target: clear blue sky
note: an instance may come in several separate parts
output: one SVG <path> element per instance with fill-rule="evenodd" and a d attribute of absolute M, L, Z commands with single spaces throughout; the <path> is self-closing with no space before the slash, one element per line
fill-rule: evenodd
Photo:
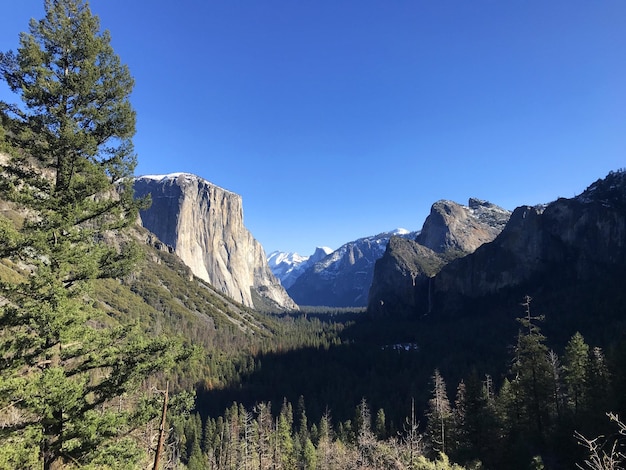
<path fill-rule="evenodd" d="M 139 159 L 137 174 L 189 171 L 242 196 L 245 224 L 268 252 L 279 250 L 311 254 L 316 246 L 336 248 L 348 241 L 400 227 L 418 231 L 436 199 L 451 199 L 465 204 L 470 196 L 485 199 L 509 209 L 576 195 L 607 172 L 626 166 L 626 0 L 456 0 L 297 0 L 90 0 L 91 9 L 111 33 L 113 46 L 137 81 L 132 101 L 138 115 L 138 131 L 134 140 Z M 19 32 L 27 29 L 29 18 L 43 16 L 43 0 L 2 1 L 0 9 L 0 50 L 17 49 Z M 16 101 L 0 84 L 0 99 Z"/>

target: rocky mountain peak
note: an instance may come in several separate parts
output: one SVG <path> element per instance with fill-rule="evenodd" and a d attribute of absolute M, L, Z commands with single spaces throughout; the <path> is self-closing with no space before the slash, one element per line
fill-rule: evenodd
<path fill-rule="evenodd" d="M 482 245 L 494 240 L 506 225 L 511 215 L 509 211 L 487 201 L 471 198 L 467 206 L 448 200 L 441 200 L 434 203 L 420 233 L 412 240 L 404 240 L 394 237 L 390 241 L 383 256 L 376 264 L 368 301 L 368 311 L 375 315 L 384 315 L 390 312 L 401 312 L 413 311 L 423 297 L 428 298 L 432 278 L 451 260 L 473 253 Z"/>
<path fill-rule="evenodd" d="M 492 240 L 502 231 L 510 216 L 510 212 L 492 203 L 475 198 L 471 198 L 467 206 L 448 200 L 439 200 L 432 205 L 430 214 L 425 221 L 421 232 L 416 239 L 418 243 L 438 253 L 453 251 L 470 253 L 483 244 Z"/>
<path fill-rule="evenodd" d="M 599 202 L 605 205 L 617 205 L 622 206 L 626 205 L 626 169 L 622 169 L 617 171 L 612 171 L 604 178 L 598 180 L 590 185 L 583 193 L 575 198 L 579 201 L 585 203 Z"/>
<path fill-rule="evenodd" d="M 135 178 L 134 189 L 137 196 L 151 195 L 153 205 L 140 213 L 142 225 L 153 233 L 174 251 L 196 276 L 206 281 L 233 299 L 247 306 L 254 307 L 254 299 L 260 299 L 281 308 L 293 309 L 298 308 L 272 273 L 268 265 L 263 248 L 243 225 L 242 199 L 239 195 L 219 187 L 198 176 L 186 173 L 175 173 L 167 175 L 151 175 Z"/>
<path fill-rule="evenodd" d="M 303 272 L 311 266 L 324 258 L 334 250 L 327 247 L 317 247 L 314 253 L 310 256 L 302 256 L 297 253 L 289 253 L 277 251 L 273 252 L 269 255 L 267 260 L 270 268 L 275 276 L 279 279 L 282 285 L 285 289 L 289 289 Z"/>
<path fill-rule="evenodd" d="M 415 247 L 400 245 L 391 253 L 392 243 L 376 269 L 368 309 L 373 314 L 407 314 L 462 311 L 476 299 L 486 302 L 491 295 L 495 300 L 508 293 L 550 296 L 552 302 L 566 304 L 573 293 L 577 296 L 585 297 L 592 303 L 597 301 L 596 293 L 588 285 L 592 281 L 598 289 L 607 288 L 622 279 L 626 263 L 626 172 L 621 170 L 593 183 L 580 195 L 572 199 L 560 198 L 546 205 L 534 206 L 520 206 L 511 214 L 505 228 L 489 243 L 485 243 L 472 252 L 453 261 L 443 260 L 437 272 L 428 274 L 428 278 L 420 274 L 420 266 L 436 266 L 427 252 L 421 252 Z M 459 233 L 464 234 L 457 225 L 463 216 L 463 209 L 446 201 L 434 204 L 429 223 L 424 228 L 429 238 L 424 239 L 453 247 Z M 488 212 L 477 217 L 488 221 L 489 227 L 499 227 L 502 215 L 499 210 L 474 202 L 475 215 L 486 207 Z M 451 224 L 448 230 L 437 225 L 442 219 Z M 471 221 L 466 226 L 466 230 L 475 227 Z M 433 233 L 441 235 L 439 239 L 433 237 Z"/>
<path fill-rule="evenodd" d="M 314 252 L 308 259 L 309 262 L 314 264 L 320 261 L 334 251 L 331 248 L 327 247 L 316 247 L 315 251 Z"/>

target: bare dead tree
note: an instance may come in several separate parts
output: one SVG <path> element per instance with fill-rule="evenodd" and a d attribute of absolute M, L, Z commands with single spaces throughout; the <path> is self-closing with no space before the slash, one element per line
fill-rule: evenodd
<path fill-rule="evenodd" d="M 159 435 L 155 457 L 153 469 L 158 470 L 165 436 L 165 429 L 167 408 L 168 400 L 168 396 L 169 382 L 166 382 L 166 388 L 164 394 L 164 399 L 162 411 L 161 422 L 159 430 Z"/>
<path fill-rule="evenodd" d="M 614 439 L 608 439 L 603 436 L 599 436 L 593 439 L 588 439 L 578 432 L 575 432 L 575 436 L 579 443 L 588 450 L 588 458 L 584 460 L 583 465 L 577 464 L 577 467 L 582 470 L 624 470 L 624 463 L 626 459 L 626 454 L 620 450 L 623 445 L 621 437 L 626 436 L 626 424 L 620 421 L 618 416 L 613 413 L 607 413 L 608 418 L 617 424 L 618 428 L 618 436 Z"/>

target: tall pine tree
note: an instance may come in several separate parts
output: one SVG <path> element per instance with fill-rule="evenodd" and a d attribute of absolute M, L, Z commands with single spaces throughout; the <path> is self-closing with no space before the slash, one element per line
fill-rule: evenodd
<path fill-rule="evenodd" d="M 588 375 L 590 367 L 589 347 L 585 342 L 583 336 L 577 331 L 571 338 L 565 348 L 564 363 L 564 380 L 567 387 L 568 395 L 573 414 L 575 420 L 578 419 L 581 408 L 585 400 L 585 392 L 587 388 L 588 380 Z"/>
<path fill-rule="evenodd" d="M 445 382 L 438 369 L 435 369 L 432 379 L 433 388 L 431 398 L 428 403 L 428 410 L 426 411 L 427 423 L 426 433 L 428 437 L 434 455 L 447 452 L 448 441 L 450 436 L 450 429 L 453 417 L 451 404 L 447 395 L 446 386 Z"/>
<path fill-rule="evenodd" d="M 137 424 L 151 415 L 136 411 L 136 390 L 143 380 L 171 359 L 169 342 L 163 339 L 147 339 L 134 327 L 110 327 L 112 321 L 89 300 L 91 281 L 101 278 L 118 278 L 130 272 L 139 255 L 136 246 L 119 233 L 134 223 L 140 203 L 134 200 L 128 182 L 136 162 L 131 139 L 135 131 L 135 114 L 128 100 L 134 81 L 112 49 L 108 32 L 100 32 L 99 21 L 84 0 L 45 0 L 45 18 L 31 21 L 29 32 L 21 34 L 19 51 L 0 54 L 0 73 L 11 89 L 22 98 L 23 106 L 2 104 L 3 111 L 14 122 L 9 140 L 18 150 L 0 171 L 0 198 L 9 202 L 22 220 L 0 219 L 0 257 L 20 271 L 14 279 L 0 281 L 0 362 L 0 409 L 13 417 L 4 423 L 1 432 L 0 458 L 16 468 L 58 468 L 66 464 L 99 464 L 131 468 L 141 455 L 129 434 Z"/>
<path fill-rule="evenodd" d="M 519 400 L 519 420 L 517 424 L 521 426 L 522 431 L 528 433 L 528 436 L 542 445 L 554 414 L 554 402 L 553 398 L 554 384 L 554 378 L 553 371 L 548 359 L 549 350 L 546 345 L 546 339 L 537 323 L 543 320 L 543 316 L 532 316 L 530 308 L 531 297 L 526 297 L 524 303 L 525 315 L 517 319 L 522 327 L 519 331 L 512 370 L 513 377 L 511 384 L 516 396 Z"/>

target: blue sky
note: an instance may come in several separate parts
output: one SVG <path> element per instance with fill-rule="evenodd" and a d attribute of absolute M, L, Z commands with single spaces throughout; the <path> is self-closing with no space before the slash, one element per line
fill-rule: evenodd
<path fill-rule="evenodd" d="M 485 199 L 509 209 L 575 195 L 612 170 L 626 167 L 626 2 L 622 0 L 499 0 L 398 0 L 392 1 L 348 0 L 90 0 L 91 9 L 111 33 L 113 46 L 136 80 L 132 101 L 139 117 L 135 141 L 139 161 L 136 174 L 192 172 L 243 197 L 244 223 L 269 253 L 277 250 L 311 254 L 316 246 L 336 248 L 349 241 L 400 227 L 418 231 L 435 200 L 449 199 L 465 204 L 470 196 Z M 19 31 L 26 31 L 29 19 L 43 16 L 43 0 L 19 0 L 0 7 L 0 50 L 17 49 Z M 0 100 L 17 101 L 0 82 Z"/>

